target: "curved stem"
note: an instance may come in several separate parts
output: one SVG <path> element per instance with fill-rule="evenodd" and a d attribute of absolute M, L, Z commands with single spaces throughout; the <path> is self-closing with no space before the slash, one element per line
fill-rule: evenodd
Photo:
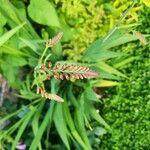
<path fill-rule="evenodd" d="M 41 58 L 39 59 L 39 63 L 37 64 L 41 64 L 42 62 L 42 60 L 44 56 L 45 55 L 48 48 L 47 45 L 43 52 Z"/>

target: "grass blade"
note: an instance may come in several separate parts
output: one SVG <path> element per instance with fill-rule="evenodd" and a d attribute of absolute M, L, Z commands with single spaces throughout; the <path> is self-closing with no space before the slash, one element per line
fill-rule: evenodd
<path fill-rule="evenodd" d="M 120 61 L 112 66 L 116 67 L 114 68 L 121 68 L 125 66 L 126 64 L 130 63 L 135 60 L 139 58 L 140 57 L 131 56 L 133 57 L 130 57 Z"/>
<path fill-rule="evenodd" d="M 92 150 L 91 146 L 89 142 L 89 139 L 88 139 L 85 127 L 84 120 L 84 115 L 83 117 L 84 114 L 80 109 L 79 107 L 77 110 L 76 108 L 75 114 L 76 124 L 78 128 L 78 130 L 81 136 L 85 143 L 88 150 Z"/>
<path fill-rule="evenodd" d="M 116 76 L 127 77 L 125 75 L 114 68 L 110 66 L 104 62 L 100 61 L 102 62 L 98 62 L 97 65 L 102 69 L 105 71 L 110 73 L 113 74 L 118 75 Z"/>
<path fill-rule="evenodd" d="M 105 125 L 103 126 L 109 130 L 112 129 L 110 127 L 104 120 L 97 112 L 95 108 L 91 108 L 90 110 L 91 114 L 92 117 L 98 122 L 102 125 Z"/>
<path fill-rule="evenodd" d="M 105 80 L 96 80 L 89 82 L 91 83 L 93 87 L 110 87 L 118 85 L 119 83 L 115 81 Z"/>
<path fill-rule="evenodd" d="M 7 32 L 3 35 L 0 37 L 0 46 L 1 46 L 8 40 L 18 31 L 26 24 L 24 23 L 23 23 L 18 26 Z"/>
<path fill-rule="evenodd" d="M 56 104 L 55 110 L 54 113 L 55 118 L 54 116 L 54 122 L 59 135 L 60 135 L 61 138 L 68 150 L 69 148 L 70 150 L 69 141 L 68 143 L 67 133 L 66 135 L 67 131 L 66 124 L 63 118 L 64 118 L 62 111 L 62 104 Z"/>
<path fill-rule="evenodd" d="M 30 56 L 28 54 L 24 53 L 13 47 L 8 46 L 10 45 L 4 44 L 0 47 L 0 53 L 11 54 L 9 55 L 19 56 L 17 55 L 24 56 Z"/>
<path fill-rule="evenodd" d="M 82 149 L 87 149 L 87 147 L 85 143 L 84 143 L 82 139 L 78 133 L 75 128 L 74 123 L 73 121 L 68 107 L 67 104 L 66 99 L 63 104 L 63 111 L 66 122 L 69 128 L 74 139 L 75 140 L 84 148 Z"/>
<path fill-rule="evenodd" d="M 44 119 L 40 127 L 39 128 L 38 132 L 36 133 L 35 137 L 32 142 L 30 147 L 29 150 L 36 150 L 39 144 L 43 134 L 46 129 L 46 128 L 48 125 L 52 120 L 52 115 L 54 107 L 54 104 L 56 104 L 52 101 L 51 100 L 50 106 L 46 114 L 45 115 Z"/>
<path fill-rule="evenodd" d="M 42 101 L 39 106 L 38 109 L 38 110 L 34 116 L 32 122 L 32 127 L 34 135 L 36 135 L 37 131 L 38 133 L 39 125 L 39 121 L 40 115 L 45 103 L 45 101 Z M 42 150 L 41 143 L 39 143 L 39 150 Z"/>
<path fill-rule="evenodd" d="M 20 138 L 23 133 L 23 132 L 25 129 L 30 120 L 34 113 L 36 109 L 35 107 L 33 108 L 32 109 L 26 116 L 26 118 L 22 124 L 19 128 L 19 130 L 16 136 L 15 141 L 14 141 L 12 146 L 12 150 L 15 150 L 16 146 L 17 145 L 19 140 L 20 140 Z"/>

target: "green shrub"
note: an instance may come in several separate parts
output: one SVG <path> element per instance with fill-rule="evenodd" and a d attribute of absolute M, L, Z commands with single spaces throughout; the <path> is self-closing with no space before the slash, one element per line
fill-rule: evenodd
<path fill-rule="evenodd" d="M 64 29 L 67 34 L 72 33 L 72 37 L 70 34 L 70 37 L 71 41 L 63 46 L 64 50 L 63 54 L 68 56 L 68 60 L 69 59 L 77 61 L 80 61 L 84 52 L 85 48 L 87 48 L 90 43 L 97 38 L 105 35 L 111 30 L 118 20 L 123 12 L 132 4 L 132 2 L 125 0 L 124 1 L 120 0 L 104 1 L 95 0 L 91 1 L 79 0 L 73 0 L 75 1 L 67 0 L 66 1 L 60 0 L 55 0 L 56 6 L 57 10 L 58 8 L 58 13 L 64 26 Z M 138 20 L 138 18 L 137 11 L 140 10 L 140 6 L 136 6 L 128 13 L 130 14 L 123 23 L 126 24 L 133 23 Z M 69 31 L 66 30 L 68 29 Z M 67 37 L 66 40 L 67 42 Z"/>
<path fill-rule="evenodd" d="M 115 85 L 119 83 L 111 80 L 117 80 L 126 76 L 106 63 L 110 58 L 121 57 L 123 54 L 119 52 L 110 51 L 115 47 L 131 41 L 137 40 L 138 36 L 127 32 L 131 31 L 130 26 L 127 25 L 125 29 L 120 24 L 126 14 L 124 14 L 116 25 L 109 34 L 94 41 L 93 41 L 96 36 L 95 31 L 91 39 L 89 37 L 85 50 L 79 58 L 80 62 L 75 62 L 79 59 L 71 59 L 75 61 L 70 61 L 65 57 L 63 55 L 63 46 L 73 37 L 74 33 L 70 32 L 71 30 L 63 21 L 64 18 L 61 13 L 57 14 L 55 7 L 59 7 L 47 0 L 31 0 L 29 5 L 29 1 L 13 1 L 3 0 L 0 5 L 1 21 L 0 31 L 1 35 L 0 40 L 0 72 L 8 81 L 10 86 L 13 90 L 13 94 L 17 99 L 17 104 L 4 102 L 4 106 L 6 107 L 6 115 L 0 118 L 0 123 L 4 124 L 8 122 L 0 133 L 0 144 L 6 149 L 15 149 L 19 142 L 22 141 L 26 144 L 29 150 L 40 149 L 89 149 L 98 148 L 99 140 L 97 136 L 104 134 L 111 129 L 99 114 L 95 106 L 99 100 L 94 89 L 105 86 Z M 83 79 L 94 76 L 100 74 L 96 79 L 78 81 L 75 79 Z M 96 6 L 96 0 L 94 4 L 91 3 L 86 7 L 90 10 L 89 6 L 93 8 L 95 7 L 99 10 Z M 59 31 L 64 31 L 64 36 L 61 42 L 59 41 L 63 33 Z M 62 77 L 68 80 L 61 81 L 56 79 L 62 79 Z M 87 17 L 95 18 L 97 14 Z M 51 60 L 52 66 L 47 62 Z M 95 24 L 93 24 L 92 29 L 94 29 Z M 98 28 L 99 24 L 96 24 L 96 28 Z M 67 65 L 67 69 L 62 68 Z M 12 97 L 8 98 L 11 102 Z M 65 103 L 59 103 L 55 101 L 63 102 Z M 97 19 L 93 20 L 97 23 Z M 93 33 L 91 29 L 89 33 Z M 91 41 L 91 45 L 87 46 Z M 74 70 L 76 66 L 77 70 Z"/>
<path fill-rule="evenodd" d="M 123 81 L 116 89 L 109 92 L 110 97 L 104 100 L 103 116 L 108 123 L 109 123 L 112 128 L 112 134 L 107 134 L 101 138 L 101 149 L 107 149 L 118 150 L 122 149 L 127 150 L 150 150 L 150 119 L 149 115 L 150 107 L 150 72 L 149 68 L 150 64 L 150 44 L 144 46 L 137 43 L 132 44 L 134 48 L 130 50 L 131 44 L 126 45 L 122 47 L 122 50 L 127 53 L 130 57 L 136 57 L 132 61 L 127 64 L 123 66 L 115 64 L 120 67 L 123 72 L 127 75 L 129 79 Z M 136 29 L 143 33 L 150 34 L 150 28 L 149 30 L 150 23 L 149 19 L 150 12 L 150 8 L 144 7 L 139 16 L 139 20 L 141 21 L 141 25 Z"/>

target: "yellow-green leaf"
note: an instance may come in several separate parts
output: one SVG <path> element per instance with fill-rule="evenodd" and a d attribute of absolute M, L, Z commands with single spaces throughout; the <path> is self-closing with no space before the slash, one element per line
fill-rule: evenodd
<path fill-rule="evenodd" d="M 119 83 L 115 81 L 105 80 L 97 80 L 99 81 L 95 81 L 93 85 L 93 87 L 109 87 L 118 85 Z"/>

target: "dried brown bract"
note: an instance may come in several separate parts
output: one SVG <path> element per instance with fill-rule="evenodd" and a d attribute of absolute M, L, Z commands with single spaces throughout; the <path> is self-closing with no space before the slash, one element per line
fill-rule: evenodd
<path fill-rule="evenodd" d="M 37 87 L 37 94 L 40 94 L 42 96 L 40 97 L 45 97 L 47 99 L 54 100 L 58 102 L 64 102 L 64 100 L 60 97 L 58 95 L 46 92 L 43 88 Z"/>
<path fill-rule="evenodd" d="M 48 40 L 46 44 L 47 47 L 52 47 L 58 43 L 62 37 L 63 36 L 63 32 L 59 32 L 58 34 L 51 39 Z"/>
<path fill-rule="evenodd" d="M 148 42 L 146 38 L 142 33 L 138 32 L 134 32 L 134 34 L 140 41 L 143 45 L 147 45 Z"/>
<path fill-rule="evenodd" d="M 52 75 L 56 80 L 62 80 L 67 79 L 65 80 L 77 79 L 75 80 L 82 79 L 86 79 L 95 78 L 99 76 L 99 74 L 95 71 L 87 67 L 82 66 L 75 64 L 66 64 L 68 63 L 64 64 L 58 63 L 52 68 L 52 64 L 50 63 L 48 63 L 48 67 L 46 69 L 46 66 L 42 67 L 41 69 L 43 72 L 44 70 L 47 75 L 47 78 L 49 81 Z M 40 70 L 39 71 L 40 73 Z"/>

